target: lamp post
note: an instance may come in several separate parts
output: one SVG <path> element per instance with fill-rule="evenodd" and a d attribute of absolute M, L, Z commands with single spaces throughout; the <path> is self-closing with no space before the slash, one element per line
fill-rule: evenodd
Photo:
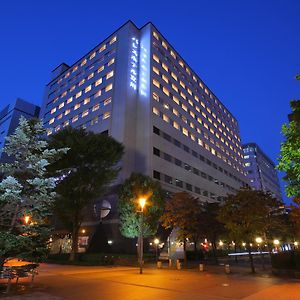
<path fill-rule="evenodd" d="M 255 240 L 258 245 L 261 256 L 262 262 L 262 267 L 265 271 L 264 256 L 262 252 L 262 249 L 260 245 L 262 242 L 263 241 L 261 237 L 257 237 Z"/>
<path fill-rule="evenodd" d="M 140 251 L 139 252 L 140 256 L 139 258 L 140 270 L 140 274 L 144 273 L 143 272 L 143 212 L 146 201 L 146 199 L 144 198 L 139 198 L 139 204 L 141 208 L 141 210 L 139 212 L 141 213 L 140 220 L 140 230 L 139 247 Z"/>
<path fill-rule="evenodd" d="M 156 263 L 158 260 L 158 249 L 159 239 L 155 238 L 157 239 L 154 239 L 155 248 L 156 252 Z"/>

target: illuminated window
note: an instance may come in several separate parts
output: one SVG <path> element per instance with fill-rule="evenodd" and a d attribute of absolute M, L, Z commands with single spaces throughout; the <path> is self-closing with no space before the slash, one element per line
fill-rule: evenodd
<path fill-rule="evenodd" d="M 82 117 L 84 117 L 88 115 L 89 114 L 89 110 L 88 109 L 86 110 L 82 113 Z"/>
<path fill-rule="evenodd" d="M 182 107 L 186 112 L 188 110 L 187 106 L 183 104 L 182 103 Z"/>
<path fill-rule="evenodd" d="M 162 66 L 164 70 L 168 72 L 169 70 L 167 66 L 167 64 L 166 66 L 163 62 L 162 65 Z"/>
<path fill-rule="evenodd" d="M 180 66 L 184 68 L 184 65 L 182 61 L 179 61 Z"/>
<path fill-rule="evenodd" d="M 104 66 L 101 66 L 98 70 L 97 72 L 99 73 L 103 71 L 104 70 Z"/>
<path fill-rule="evenodd" d="M 90 98 L 86 98 L 86 100 L 85 98 L 83 102 L 85 106 L 87 104 L 90 102 Z"/>
<path fill-rule="evenodd" d="M 196 139 L 194 135 L 195 134 L 191 134 L 190 136 L 193 141 L 197 140 Z"/>
<path fill-rule="evenodd" d="M 113 86 L 114 85 L 110 84 L 109 85 L 105 87 L 105 92 L 107 92 L 111 90 L 112 90 Z"/>
<path fill-rule="evenodd" d="M 204 145 L 202 140 L 198 138 L 198 144 L 203 147 Z"/>
<path fill-rule="evenodd" d="M 109 44 L 111 45 L 115 42 L 117 41 L 117 36 L 115 36 L 110 40 Z"/>
<path fill-rule="evenodd" d="M 76 86 L 74 85 L 70 88 L 70 92 L 72 92 L 74 90 Z"/>
<path fill-rule="evenodd" d="M 71 97 L 67 99 L 66 103 L 68 104 L 72 102 L 73 98 L 74 97 Z"/>
<path fill-rule="evenodd" d="M 168 77 L 164 75 L 162 75 L 162 79 L 167 83 L 169 83 Z"/>
<path fill-rule="evenodd" d="M 96 52 L 94 52 L 90 55 L 89 59 L 91 60 L 92 59 L 96 56 Z"/>
<path fill-rule="evenodd" d="M 188 92 L 191 96 L 192 95 L 192 91 L 188 88 Z"/>
<path fill-rule="evenodd" d="M 88 59 L 84 59 L 81 63 L 80 65 L 82 66 L 86 64 L 87 60 Z"/>
<path fill-rule="evenodd" d="M 153 36 L 158 40 L 159 40 L 159 37 L 157 33 L 155 32 L 153 32 Z"/>
<path fill-rule="evenodd" d="M 62 118 L 63 114 L 62 113 L 58 115 L 57 118 L 58 120 Z"/>
<path fill-rule="evenodd" d="M 70 113 L 70 109 L 66 109 L 65 114 L 66 115 L 68 115 Z"/>
<path fill-rule="evenodd" d="M 99 109 L 100 108 L 100 104 L 99 103 L 95 105 L 94 105 L 92 109 L 92 111 L 95 111 Z"/>
<path fill-rule="evenodd" d="M 67 93 L 67 91 L 65 91 L 61 94 L 61 98 L 65 96 Z"/>
<path fill-rule="evenodd" d="M 58 108 L 60 109 L 64 107 L 64 102 L 62 102 L 59 106 Z"/>
<path fill-rule="evenodd" d="M 190 115 L 194 118 L 195 118 L 195 115 L 193 111 L 190 111 Z"/>
<path fill-rule="evenodd" d="M 153 99 L 159 102 L 159 96 L 155 93 L 153 93 Z"/>
<path fill-rule="evenodd" d="M 72 123 L 76 122 L 78 119 L 79 118 L 78 115 L 74 116 L 72 119 Z"/>
<path fill-rule="evenodd" d="M 111 71 L 106 75 L 106 79 L 110 79 L 109 78 L 113 77 L 114 73 L 114 71 Z"/>
<path fill-rule="evenodd" d="M 180 92 L 181 97 L 185 99 L 186 101 L 186 95 L 182 92 Z"/>
<path fill-rule="evenodd" d="M 91 89 L 91 85 L 87 86 L 85 89 L 85 93 L 89 92 Z"/>
<path fill-rule="evenodd" d="M 103 115 L 103 119 L 106 119 L 110 117 L 110 112 L 105 112 Z"/>
<path fill-rule="evenodd" d="M 113 63 L 114 65 L 115 59 L 114 58 L 112 59 L 108 62 L 108 66 L 112 65 Z"/>
<path fill-rule="evenodd" d="M 99 49 L 99 53 L 105 50 L 106 48 L 106 44 L 105 44 Z"/>
<path fill-rule="evenodd" d="M 172 88 L 177 92 L 178 92 L 178 89 L 176 85 L 174 84 L 172 84 Z"/>
<path fill-rule="evenodd" d="M 109 104 L 110 102 L 111 104 L 112 99 L 110 96 L 109 98 L 105 99 L 103 103 L 104 105 L 105 106 Z"/>
<path fill-rule="evenodd" d="M 160 84 L 159 81 L 158 81 L 155 79 L 153 79 L 153 83 L 156 87 L 160 88 Z"/>
<path fill-rule="evenodd" d="M 167 50 L 168 50 L 167 44 L 163 41 L 162 42 L 162 46 Z"/>
<path fill-rule="evenodd" d="M 55 128 L 55 130 L 56 132 L 60 130 L 61 126 L 59 125 L 58 124 Z"/>
<path fill-rule="evenodd" d="M 72 71 L 72 73 L 76 71 L 78 68 L 78 66 L 75 66 Z"/>
<path fill-rule="evenodd" d="M 54 122 L 55 118 L 51 118 L 49 121 L 49 124 L 52 124 Z"/>
<path fill-rule="evenodd" d="M 100 96 L 101 96 L 101 90 L 100 90 L 96 92 L 94 96 L 94 98 L 96 98 Z"/>
<path fill-rule="evenodd" d="M 163 115 L 163 119 L 164 121 L 169 123 L 169 121 L 170 121 L 168 116 L 164 114 Z"/>
<path fill-rule="evenodd" d="M 169 95 L 169 90 L 165 87 L 163 87 L 163 91 L 168 97 Z"/>
<path fill-rule="evenodd" d="M 52 129 L 47 129 L 47 136 L 51 135 L 52 133 Z"/>
<path fill-rule="evenodd" d="M 171 72 L 171 76 L 177 81 L 178 81 L 178 79 L 175 73 Z"/>
<path fill-rule="evenodd" d="M 63 127 L 65 127 L 69 125 L 69 120 L 67 120 L 63 122 Z"/>
<path fill-rule="evenodd" d="M 187 136 L 188 136 L 188 130 L 187 129 L 183 127 L 182 130 L 183 134 Z"/>
<path fill-rule="evenodd" d="M 76 97 L 75 95 L 76 99 L 80 97 L 82 95 L 82 91 L 78 91 L 80 92 L 76 93 Z"/>
<path fill-rule="evenodd" d="M 88 80 L 94 77 L 94 73 L 91 73 L 90 75 L 89 73 Z"/>
<path fill-rule="evenodd" d="M 180 102 L 177 97 L 173 96 L 173 101 L 177 103 L 179 106 L 180 104 Z"/>
<path fill-rule="evenodd" d="M 50 113 L 52 114 L 56 112 L 56 107 L 52 109 L 51 109 Z"/>
<path fill-rule="evenodd" d="M 155 73 L 159 75 L 160 74 L 159 69 L 153 66 L 153 70 Z"/>
<path fill-rule="evenodd" d="M 153 107 L 153 113 L 159 116 L 160 114 L 159 110 L 155 107 Z"/>
<path fill-rule="evenodd" d="M 170 53 L 172 57 L 176 60 L 176 56 L 174 52 L 173 53 L 172 49 Z"/>
<path fill-rule="evenodd" d="M 101 84 L 102 82 L 102 78 L 98 79 L 95 83 L 95 86 L 97 86 Z"/>
<path fill-rule="evenodd" d="M 80 103 L 77 103 L 76 105 L 75 103 L 74 110 L 78 110 L 76 109 L 80 108 Z"/>
<path fill-rule="evenodd" d="M 153 58 L 158 64 L 160 62 L 158 57 L 154 54 L 153 53 Z"/>
<path fill-rule="evenodd" d="M 85 79 L 82 79 L 79 83 L 78 86 L 81 86 L 83 83 L 84 85 Z"/>
<path fill-rule="evenodd" d="M 172 114 L 176 114 L 174 115 L 179 116 L 179 112 L 175 109 L 173 108 L 172 112 L 174 113 Z"/>
<path fill-rule="evenodd" d="M 94 118 L 91 120 L 91 125 L 93 125 L 97 124 L 99 120 L 98 116 Z"/>
<path fill-rule="evenodd" d="M 185 84 L 181 81 L 180 80 L 180 84 L 185 90 Z"/>
<path fill-rule="evenodd" d="M 190 76 L 191 74 L 191 73 L 189 69 L 187 68 L 186 67 L 186 71 Z"/>
<path fill-rule="evenodd" d="M 168 103 L 164 103 L 164 105 L 163 105 L 165 109 L 169 109 L 169 104 Z"/>
<path fill-rule="evenodd" d="M 174 121 L 173 123 L 173 127 L 179 130 L 180 130 L 180 127 L 178 123 Z"/>

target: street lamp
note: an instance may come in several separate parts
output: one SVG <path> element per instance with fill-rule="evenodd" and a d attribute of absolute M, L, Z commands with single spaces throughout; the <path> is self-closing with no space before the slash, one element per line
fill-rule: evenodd
<path fill-rule="evenodd" d="M 141 210 L 139 212 L 141 213 L 140 220 L 140 241 L 139 245 L 140 251 L 139 250 L 140 258 L 139 256 L 140 270 L 140 274 L 144 273 L 143 272 L 143 215 L 144 207 L 146 203 L 146 199 L 142 197 L 143 198 L 139 198 L 139 204 L 141 208 Z"/>
<path fill-rule="evenodd" d="M 264 255 L 263 255 L 261 246 L 260 245 L 262 242 L 263 241 L 261 237 L 257 237 L 255 240 L 258 245 L 262 261 L 262 268 L 265 269 L 264 259 Z"/>
<path fill-rule="evenodd" d="M 158 260 L 158 249 L 159 239 L 155 238 L 157 239 L 154 239 L 154 241 L 156 252 L 156 263 Z"/>
<path fill-rule="evenodd" d="M 257 237 L 255 240 L 258 245 L 262 243 L 262 238 L 261 237 Z"/>
<path fill-rule="evenodd" d="M 280 243 L 281 242 L 277 239 L 276 238 L 273 242 L 275 246 L 278 246 Z"/>
<path fill-rule="evenodd" d="M 30 221 L 30 216 L 26 215 L 25 217 L 24 215 L 24 221 L 25 225 L 28 225 Z"/>

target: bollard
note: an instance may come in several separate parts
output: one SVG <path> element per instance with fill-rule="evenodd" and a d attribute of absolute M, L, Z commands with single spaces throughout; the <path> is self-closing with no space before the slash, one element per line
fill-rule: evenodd
<path fill-rule="evenodd" d="M 169 268 L 172 268 L 172 259 L 169 259 Z"/>
<path fill-rule="evenodd" d="M 204 264 L 199 264 L 199 271 L 202 272 L 204 271 Z"/>
<path fill-rule="evenodd" d="M 178 260 L 177 265 L 177 270 L 181 270 L 181 264 Z"/>
<path fill-rule="evenodd" d="M 229 264 L 225 264 L 225 272 L 226 274 L 230 274 L 231 273 L 230 266 Z"/>
<path fill-rule="evenodd" d="M 162 262 L 161 261 L 157 261 L 157 268 L 160 269 L 162 268 Z"/>

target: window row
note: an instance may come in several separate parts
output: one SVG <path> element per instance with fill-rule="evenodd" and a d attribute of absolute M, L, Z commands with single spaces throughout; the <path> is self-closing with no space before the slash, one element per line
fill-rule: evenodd
<path fill-rule="evenodd" d="M 86 117 L 88 115 L 88 111 L 87 113 L 79 115 L 77 115 L 70 119 L 66 120 L 61 124 L 59 124 L 53 128 L 48 128 L 47 130 L 47 134 L 48 136 L 52 134 L 53 132 L 57 132 L 61 129 L 75 123 L 79 120 Z M 105 120 L 111 117 L 111 112 L 107 111 L 109 112 L 104 112 L 104 113 L 94 117 L 83 124 L 77 127 L 78 128 L 79 127 L 85 129 L 89 126 L 91 126 L 97 124 L 102 120 Z"/>
<path fill-rule="evenodd" d="M 178 179 L 172 177 L 168 175 L 162 173 L 156 170 L 153 170 L 153 178 L 158 180 L 163 181 L 168 184 L 175 185 L 175 186 L 186 190 L 209 198 L 216 201 L 222 201 L 223 197 L 215 195 L 215 194 L 196 186 L 192 186 L 191 184 L 184 182 Z"/>
<path fill-rule="evenodd" d="M 212 167 L 220 172 L 233 179 L 241 185 L 243 186 L 247 186 L 247 184 L 237 177 L 230 172 L 213 162 L 206 158 L 202 155 L 191 149 L 187 146 L 176 139 L 171 137 L 170 135 L 164 132 L 158 128 L 154 126 L 153 127 L 153 133 L 159 136 L 160 136 L 177 147 L 192 155 L 193 157 L 197 158 L 201 161 Z"/>
<path fill-rule="evenodd" d="M 167 102 L 162 100 L 157 94 L 157 93 L 153 92 L 153 99 L 158 102 L 162 104 L 163 108 L 169 110 L 179 118 L 180 118 L 193 129 L 196 130 L 196 127 L 199 134 L 202 131 L 197 127 L 198 123 L 204 126 L 208 132 L 214 135 L 224 144 L 240 157 L 240 164 L 242 164 L 242 155 L 238 147 L 239 145 L 231 139 L 229 135 L 225 135 L 226 140 L 215 130 L 218 129 L 222 134 L 224 130 L 220 129 L 214 122 L 215 129 L 211 127 L 205 122 L 203 121 L 203 117 L 206 117 L 205 113 L 199 109 L 197 109 L 197 115 L 191 110 L 181 101 L 176 97 L 172 95 L 168 95 L 170 99 L 172 99 L 175 103 L 192 117 L 196 121 L 197 121 L 196 125 L 191 121 L 186 117 L 186 114 L 181 114 L 177 109 L 170 106 Z M 229 139 L 232 144 L 228 143 L 227 139 Z M 214 141 L 212 138 L 211 141 L 214 145 Z M 206 132 L 203 134 L 207 136 Z M 220 147 L 224 149 L 223 145 Z M 201 112 L 201 118 L 199 116 Z"/>
<path fill-rule="evenodd" d="M 73 92 L 76 88 L 84 84 L 85 82 L 88 83 L 95 75 L 103 72 L 105 68 L 105 66 L 108 67 L 112 65 L 115 61 L 114 57 L 113 59 L 97 68 L 98 69 L 89 73 L 85 77 L 85 72 L 81 72 L 78 76 L 74 77 L 74 80 L 71 82 L 78 81 L 70 87 L 71 88 L 66 89 L 60 94 L 56 97 L 48 102 L 47 105 L 48 106 L 56 102 L 61 98 L 65 97 L 69 93 Z M 105 76 L 109 77 L 107 79 L 113 76 L 113 70 L 110 70 Z M 48 96 L 49 99 L 52 96 L 54 92 L 50 94 Z M 68 86 L 67 83 L 66 86 Z"/>
<path fill-rule="evenodd" d="M 244 174 L 243 165 L 243 163 L 237 159 L 237 157 L 231 154 L 227 149 L 221 148 L 220 144 L 216 143 L 215 145 L 224 152 L 225 155 L 226 152 L 227 157 L 215 149 L 215 148 L 210 145 L 206 143 L 200 138 L 199 138 L 185 127 L 182 126 L 177 122 L 171 119 L 168 115 L 164 114 L 161 112 L 155 107 L 153 107 L 153 114 L 157 115 L 158 116 L 164 121 L 172 126 L 176 129 L 180 131 L 185 136 L 190 138 L 193 142 L 196 142 L 212 154 L 223 160 L 225 162 L 241 173 Z M 212 138 L 210 139 L 204 132 L 204 137 L 214 144 L 214 140 Z M 240 167 L 234 163 L 232 163 L 231 159 L 241 165 L 240 166 Z"/>
<path fill-rule="evenodd" d="M 163 152 L 157 148 L 153 147 L 153 154 L 169 162 L 174 164 L 179 167 L 183 168 L 185 170 L 194 174 L 198 176 L 200 176 L 208 181 L 215 183 L 216 185 L 220 185 L 221 187 L 226 188 L 232 192 L 236 192 L 236 189 L 235 189 L 227 184 L 224 183 L 213 177 L 186 163 L 164 152 Z"/>
<path fill-rule="evenodd" d="M 71 74 L 78 70 L 79 67 L 82 67 L 87 64 L 88 61 L 91 61 L 96 57 L 97 53 L 101 53 L 108 48 L 106 47 L 110 45 L 111 45 L 117 41 L 117 36 L 114 36 L 111 40 L 101 45 L 98 49 L 93 51 L 86 56 L 81 62 L 76 65 L 72 67 L 72 70 L 68 71 L 65 75 L 61 77 L 55 82 L 51 84 L 50 89 L 52 88 L 57 84 L 61 83 L 63 80 L 64 79 L 68 78 Z"/>
<path fill-rule="evenodd" d="M 197 89 L 199 87 L 204 91 L 206 95 L 208 95 L 209 99 L 213 101 L 215 105 L 217 105 L 221 112 L 227 116 L 231 121 L 233 123 L 237 126 L 237 122 L 233 117 L 214 95 L 210 92 L 208 88 L 205 87 L 203 83 L 196 74 L 192 74 L 191 70 L 188 68 L 175 52 L 167 44 L 156 32 L 153 32 L 153 36 L 157 41 L 161 41 L 160 46 L 156 42 L 152 42 L 154 46 L 160 53 L 173 67 L 183 78 L 187 80 L 190 79 L 189 84 Z M 182 69 L 180 70 L 174 63 L 166 54 L 170 55 L 173 59 Z M 184 73 L 181 72 L 183 69 Z"/>

